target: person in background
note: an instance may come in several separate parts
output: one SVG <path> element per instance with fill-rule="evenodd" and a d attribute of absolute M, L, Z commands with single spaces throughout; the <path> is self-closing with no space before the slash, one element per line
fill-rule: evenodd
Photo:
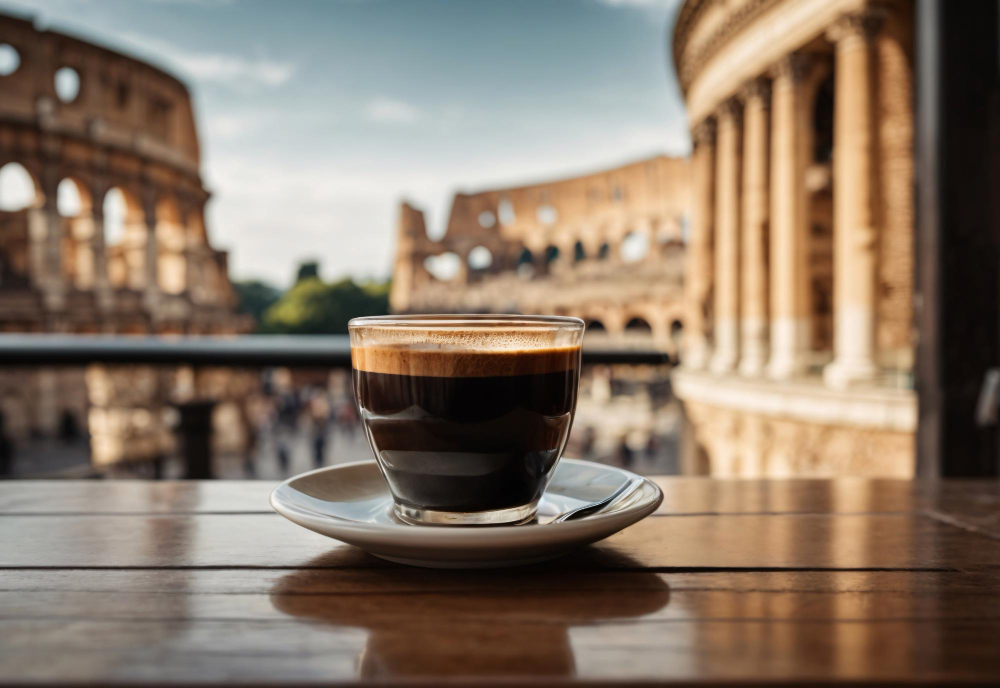
<path fill-rule="evenodd" d="M 314 467 L 319 468 L 326 464 L 326 453 L 328 433 L 331 420 L 331 407 L 325 390 L 317 389 L 309 397 L 307 410 L 311 425 Z"/>
<path fill-rule="evenodd" d="M 13 459 L 14 457 L 13 444 L 6 434 L 5 427 L 5 420 L 2 411 L 0 411 L 0 475 L 7 475 L 11 473 L 13 469 Z"/>
<path fill-rule="evenodd" d="M 299 400 L 294 391 L 286 391 L 277 397 L 276 406 L 275 438 L 277 458 L 281 471 L 286 474 L 290 467 L 292 444 L 297 428 L 300 406 Z"/>

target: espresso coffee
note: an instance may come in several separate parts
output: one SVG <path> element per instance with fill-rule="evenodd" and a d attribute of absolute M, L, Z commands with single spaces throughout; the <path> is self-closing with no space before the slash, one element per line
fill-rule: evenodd
<path fill-rule="evenodd" d="M 397 503 L 410 507 L 447 512 L 483 512 L 527 505 L 539 498 L 568 438 L 576 403 L 580 347 L 490 351 L 431 349 L 387 346 L 362 347 L 352 351 L 355 395 L 370 442 Z"/>

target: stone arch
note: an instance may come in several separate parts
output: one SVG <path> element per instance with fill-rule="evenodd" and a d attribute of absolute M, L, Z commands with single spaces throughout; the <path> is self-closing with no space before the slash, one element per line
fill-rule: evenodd
<path fill-rule="evenodd" d="M 550 265 L 561 258 L 561 252 L 558 246 L 554 244 L 550 244 L 545 247 L 544 258 L 546 266 Z"/>
<path fill-rule="evenodd" d="M 187 290 L 188 267 L 187 262 L 187 233 L 186 222 L 177 198 L 172 195 L 166 194 L 157 199 L 154 208 L 156 223 L 157 257 L 157 285 L 165 294 L 181 294 Z"/>
<path fill-rule="evenodd" d="M 573 252 L 573 259 L 575 263 L 579 263 L 587 258 L 587 254 L 586 249 L 582 241 L 578 240 L 574 243 Z"/>
<path fill-rule="evenodd" d="M 112 287 L 121 288 L 141 289 L 145 284 L 145 244 L 147 231 L 144 211 L 138 194 L 125 185 L 115 184 L 106 190 L 101 200 L 107 261 L 108 280 Z"/>
<path fill-rule="evenodd" d="M 630 332 L 637 333 L 648 333 L 652 335 L 653 330 L 652 326 L 648 320 L 642 316 L 636 315 L 629 319 L 626 323 L 624 329 L 626 333 Z"/>
<path fill-rule="evenodd" d="M 30 167 L 16 160 L 6 160 L 0 159 L 0 212 L 16 212 L 29 208 L 42 206 L 45 200 L 43 191 L 37 175 L 31 171 Z"/>
<path fill-rule="evenodd" d="M 486 245 L 479 245 L 474 247 L 468 252 L 467 263 L 470 270 L 476 272 L 484 272 L 490 269 L 494 262 L 493 252 Z"/>
<path fill-rule="evenodd" d="M 596 256 L 598 260 L 608 260 L 611 255 L 611 246 L 609 242 L 605 241 L 599 246 Z"/>
<path fill-rule="evenodd" d="M 623 263 L 636 263 L 641 261 L 650 255 L 650 244 L 648 232 L 636 230 L 626 233 L 619 245 L 618 254 Z"/>
<path fill-rule="evenodd" d="M 524 276 L 530 276 L 534 274 L 535 270 L 535 257 L 533 253 L 528 247 L 524 247 L 518 256 L 515 263 L 515 269 L 518 274 Z"/>
<path fill-rule="evenodd" d="M 105 276 L 98 273 L 105 269 L 103 265 L 99 265 L 95 245 L 97 240 L 93 209 L 93 193 L 88 184 L 80 177 L 72 174 L 61 179 L 56 188 L 56 208 L 61 224 L 61 272 L 68 282 L 81 289 L 90 289 Z"/>

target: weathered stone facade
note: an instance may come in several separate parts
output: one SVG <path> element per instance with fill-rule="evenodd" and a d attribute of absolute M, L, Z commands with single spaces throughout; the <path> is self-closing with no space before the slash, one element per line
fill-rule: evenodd
<path fill-rule="evenodd" d="M 690 175 L 688 160 L 659 156 L 606 171 L 564 180 L 455 196 L 445 235 L 437 242 L 428 237 L 422 213 L 404 202 L 400 213 L 391 303 L 395 312 L 507 312 L 544 313 L 577 316 L 588 322 L 592 338 L 605 337 L 612 345 L 656 345 L 673 352 L 676 335 L 683 321 L 682 282 Z M 434 266 L 444 256 L 453 259 L 453 275 L 435 277 Z"/>
<path fill-rule="evenodd" d="M 680 11 L 674 34 L 674 55 L 695 140 L 695 200 L 686 294 L 688 317 L 683 370 L 675 376 L 676 389 L 685 401 L 694 438 L 691 468 L 721 475 L 912 475 L 914 466 L 915 397 L 909 383 L 913 359 L 913 0 L 686 0 Z M 811 414 L 818 407 L 837 411 Z"/>
<path fill-rule="evenodd" d="M 36 29 L 29 21 L 0 14 L 0 45 L 15 68 L 0 76 L 0 169 L 14 163 L 28 172 L 36 197 L 26 208 L 0 212 L 0 331 L 102 334 L 218 334 L 245 331 L 250 323 L 235 313 L 236 297 L 227 275 L 227 254 L 210 245 L 203 212 L 209 195 L 201 182 L 198 138 L 187 88 L 174 77 L 135 59 L 67 35 Z M 97 366 L 83 372 L 1 373 L 0 406 L 6 420 L 6 432 L 16 437 L 52 431 L 54 414 L 87 412 L 95 462 L 140 458 L 163 452 L 166 433 L 161 411 L 177 391 L 177 374 L 145 369 L 116 372 Z M 105 240 L 105 200 L 112 191 L 124 198 L 123 232 L 113 243 Z M 67 186 L 77 200 L 73 213 L 60 212 L 58 197 Z M 69 81 L 70 89 L 60 88 L 60 80 Z"/>

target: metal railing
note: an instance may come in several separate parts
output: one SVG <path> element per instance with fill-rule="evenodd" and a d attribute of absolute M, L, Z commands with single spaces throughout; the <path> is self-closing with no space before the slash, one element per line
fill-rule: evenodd
<path fill-rule="evenodd" d="M 350 344 L 348 335 L 317 335 L 295 336 L 255 335 L 200 337 L 174 336 L 128 336 L 37 334 L 0 334 L 0 368 L 79 366 L 95 364 L 251 368 L 280 368 L 347 369 L 351 367 Z M 180 451 L 185 467 L 185 477 L 192 479 L 212 478 L 212 414 L 215 403 L 209 400 L 194 400 L 174 404 L 179 413 L 178 435 Z M 665 352 L 653 350 L 591 348 L 584 345 L 583 364 L 668 365 L 676 362 Z"/>
<path fill-rule="evenodd" d="M 0 366 L 47 366 L 103 364 L 149 364 L 242 367 L 350 368 L 351 364 L 349 339 L 347 335 L 305 335 L 299 336 L 253 335 L 208 337 L 67 335 L 51 334 L 2 334 L 0 338 Z M 654 365 L 671 364 L 670 354 L 655 350 L 591 348 L 584 345 L 583 364 L 607 364 Z"/>

